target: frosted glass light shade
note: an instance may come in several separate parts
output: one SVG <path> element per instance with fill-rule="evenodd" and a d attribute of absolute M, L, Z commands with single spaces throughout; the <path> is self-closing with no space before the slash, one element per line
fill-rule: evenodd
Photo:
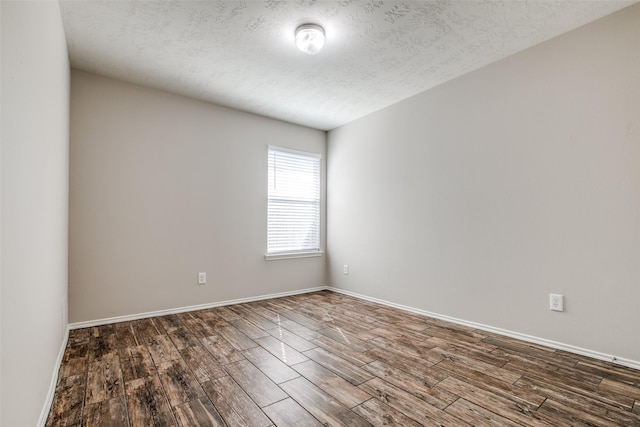
<path fill-rule="evenodd" d="M 303 52 L 310 54 L 315 54 L 321 50 L 325 43 L 325 37 L 324 30 L 321 26 L 313 24 L 304 24 L 297 28 L 295 33 L 296 41 L 296 46 Z"/>

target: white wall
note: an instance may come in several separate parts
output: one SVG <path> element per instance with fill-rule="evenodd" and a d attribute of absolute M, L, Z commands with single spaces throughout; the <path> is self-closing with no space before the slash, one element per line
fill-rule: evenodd
<path fill-rule="evenodd" d="M 71 323 L 292 291 L 326 285 L 325 258 L 266 261 L 267 146 L 271 144 L 323 154 L 322 195 L 325 199 L 324 172 L 326 133 L 213 105 L 187 98 L 73 70 L 71 88 L 70 209 L 70 251 L 69 290 Z M 197 272 L 207 272 L 208 283 L 202 287 L 197 285 Z"/>
<path fill-rule="evenodd" d="M 67 326 L 66 300 L 67 290 L 69 69 L 66 45 L 57 2 L 23 2 L 1 1 L 2 59 L 1 202 L 1 370 L 2 410 L 0 424 L 4 426 L 36 426 L 45 402 Z"/>
<path fill-rule="evenodd" d="M 640 161 L 640 4 L 467 75 L 330 132 L 328 138 L 328 224 L 329 284 L 346 290 L 435 313 L 640 361 Z M 566 313 L 552 312 L 548 310 L 549 292 L 565 294 Z M 342 275 L 342 264 L 350 264 L 350 275 Z"/>

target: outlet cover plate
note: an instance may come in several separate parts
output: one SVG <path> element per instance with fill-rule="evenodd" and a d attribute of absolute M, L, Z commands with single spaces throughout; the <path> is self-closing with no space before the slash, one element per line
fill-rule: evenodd
<path fill-rule="evenodd" d="M 564 310 L 564 299 L 563 295 L 557 294 L 550 294 L 550 310 L 555 311 L 563 312 Z"/>

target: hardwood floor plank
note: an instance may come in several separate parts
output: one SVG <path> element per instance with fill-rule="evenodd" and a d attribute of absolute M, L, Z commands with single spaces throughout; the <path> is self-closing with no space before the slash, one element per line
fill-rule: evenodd
<path fill-rule="evenodd" d="M 390 381 L 385 377 L 392 377 L 399 383 L 395 385 L 401 388 L 407 388 L 411 389 L 415 387 L 426 389 L 433 387 L 449 375 L 436 371 L 434 376 L 430 374 L 435 370 L 428 368 L 417 371 L 412 371 L 407 367 L 404 369 L 397 368 L 396 366 L 402 366 L 380 360 L 377 360 L 361 367 L 366 371 L 388 382 Z"/>
<path fill-rule="evenodd" d="M 133 323 L 131 322 L 121 322 L 114 325 L 117 341 L 117 347 L 118 349 L 136 346 L 140 344 L 137 342 L 135 337 Z"/>
<path fill-rule="evenodd" d="M 200 398 L 205 396 L 204 391 L 200 385 L 195 379 L 185 362 L 181 358 L 157 364 L 156 364 L 159 378 L 171 406 L 175 406 L 186 402 Z"/>
<path fill-rule="evenodd" d="M 213 309 L 198 310 L 190 313 L 193 317 L 198 319 L 202 322 L 215 330 L 216 328 L 226 326 L 229 324 L 221 315 L 216 312 L 216 308 L 211 308 Z"/>
<path fill-rule="evenodd" d="M 306 361 L 308 358 L 285 343 L 272 336 L 256 339 L 256 342 L 263 348 L 278 358 L 287 365 L 292 365 Z"/>
<path fill-rule="evenodd" d="M 577 360 L 570 358 L 562 358 L 554 349 L 527 342 L 509 339 L 510 338 L 492 335 L 483 340 L 483 342 L 499 347 L 494 351 L 499 352 L 505 351 L 512 355 L 519 355 L 526 360 L 543 360 L 556 365 L 563 365 L 567 367 L 575 366 Z"/>
<path fill-rule="evenodd" d="M 181 326 L 179 327 L 171 327 L 169 331 L 167 331 L 167 335 L 177 350 L 180 351 L 188 347 L 200 346 L 200 342 L 186 327 Z"/>
<path fill-rule="evenodd" d="M 170 315 L 160 316 L 156 318 L 158 324 L 168 333 L 174 330 L 185 326 L 179 314 L 172 314 Z"/>
<path fill-rule="evenodd" d="M 86 406 L 84 410 L 83 423 L 81 424 L 85 427 L 113 427 L 128 426 L 128 419 L 124 395 L 116 398 L 110 399 Z"/>
<path fill-rule="evenodd" d="M 284 319 L 277 327 L 282 328 L 292 332 L 308 341 L 324 336 L 316 331 L 315 331 L 297 323 L 295 321 L 288 319 Z"/>
<path fill-rule="evenodd" d="M 362 426 L 370 426 L 371 424 L 341 404 L 326 393 L 303 377 L 300 377 L 284 383 L 280 385 L 283 389 L 287 393 L 318 420 L 326 425 L 345 425 L 357 427 Z"/>
<path fill-rule="evenodd" d="M 67 344 L 72 347 L 77 345 L 84 344 L 88 344 L 90 339 L 91 328 L 82 328 L 80 329 L 74 329 L 69 331 L 69 335 Z"/>
<path fill-rule="evenodd" d="M 202 344 L 221 365 L 236 362 L 243 359 L 244 357 L 241 353 L 225 340 L 221 337 L 217 335 L 211 335 L 200 340 Z"/>
<path fill-rule="evenodd" d="M 257 347 L 252 349 L 246 350 L 243 354 L 251 363 L 259 369 L 270 379 L 277 384 L 290 380 L 299 376 L 299 375 L 296 371 L 292 369 L 280 359 L 261 347 Z"/>
<path fill-rule="evenodd" d="M 68 345 L 65 350 L 60 368 L 57 376 L 60 378 L 79 375 L 85 375 L 88 361 L 88 342 L 76 345 Z"/>
<path fill-rule="evenodd" d="M 411 314 L 402 312 L 391 307 L 381 306 L 380 305 L 371 307 L 369 313 L 377 318 L 378 322 L 393 325 L 399 324 L 401 322 L 405 322 L 413 320 L 419 323 L 419 320 L 414 318 L 410 317 Z"/>
<path fill-rule="evenodd" d="M 619 426 L 617 423 L 601 418 L 587 412 L 580 411 L 570 406 L 563 405 L 548 398 L 537 412 L 538 417 L 546 420 L 550 425 L 559 426 L 565 425 L 568 426 L 584 425 L 588 426 L 611 427 Z"/>
<path fill-rule="evenodd" d="M 69 359 L 62 364 L 58 373 L 58 378 L 63 378 L 71 376 L 84 375 L 86 371 L 88 360 L 87 362 L 87 358 L 73 358 Z"/>
<path fill-rule="evenodd" d="M 377 399 L 407 416 L 419 423 L 426 426 L 438 426 L 449 425 L 453 426 L 468 425 L 464 421 L 428 403 L 412 394 L 392 385 L 377 377 L 359 386 L 364 391 L 373 396 Z"/>
<path fill-rule="evenodd" d="M 371 357 L 365 352 L 360 352 L 353 349 L 347 345 L 342 344 L 326 336 L 321 336 L 311 341 L 318 347 L 320 347 L 357 366 L 361 366 L 365 364 L 370 363 L 376 359 Z"/>
<path fill-rule="evenodd" d="M 317 292 L 79 329 L 70 331 L 58 375 L 58 381 L 46 426 L 71 426 L 110 425 L 126 427 L 171 426 L 321 426 L 356 425 L 405 426 L 546 426 L 640 426 L 640 371 L 599 360 L 522 341 L 328 291 Z"/>
<path fill-rule="evenodd" d="M 124 395 L 122 373 L 119 358 L 115 350 L 111 353 L 102 355 L 100 358 L 89 363 L 87 374 L 87 383 L 85 397 L 86 404 L 92 404 Z"/>
<path fill-rule="evenodd" d="M 247 308 L 244 312 L 242 318 L 253 324 L 259 328 L 266 331 L 279 327 L 280 320 L 279 316 L 268 312 L 257 310 Z M 266 314 L 272 317 L 266 317 L 262 314 Z"/>
<path fill-rule="evenodd" d="M 236 383 L 231 377 L 227 376 L 207 382 L 203 386 L 204 390 L 225 421 L 229 426 L 250 427 L 267 427 L 271 425 L 271 421 L 266 416 L 247 394 Z"/>
<path fill-rule="evenodd" d="M 303 352 L 317 347 L 318 346 L 312 343 L 292 332 L 284 328 L 277 328 L 269 330 L 270 335 L 274 337 L 280 341 L 285 343 L 299 352 Z"/>
<path fill-rule="evenodd" d="M 403 371 L 392 366 L 379 361 L 364 366 L 363 369 L 397 387 L 418 397 L 428 403 L 440 409 L 443 409 L 457 399 L 456 395 L 434 387 L 440 380 L 432 378 L 425 374 L 420 378 L 410 375 Z"/>
<path fill-rule="evenodd" d="M 611 392 L 601 392 L 598 387 L 591 384 L 582 382 L 578 380 L 570 378 L 563 378 L 561 383 L 563 391 L 573 393 L 597 400 L 603 403 L 629 410 L 633 407 L 634 398 Z M 545 384 L 546 387 L 553 387 L 553 383 L 549 380 L 559 377 L 553 374 L 553 371 L 520 371 L 529 378 Z M 505 368 L 510 368 L 512 363 L 508 363 Z M 521 368 L 513 368 L 518 370 Z"/>
<path fill-rule="evenodd" d="M 309 301 L 306 297 L 304 300 L 298 303 L 296 307 L 304 314 L 312 318 L 327 324 L 328 327 L 333 322 L 346 322 L 355 324 L 359 324 L 359 321 L 351 317 L 347 317 L 335 311 L 331 305 L 319 304 L 316 302 Z"/>
<path fill-rule="evenodd" d="M 379 322 L 383 322 L 392 325 L 397 325 L 404 324 L 406 329 L 410 329 L 407 326 L 414 324 L 412 329 L 419 330 L 423 330 L 429 325 L 424 317 L 414 317 L 409 313 L 400 311 L 390 307 L 378 306 L 372 310 Z"/>
<path fill-rule="evenodd" d="M 249 361 L 245 360 L 226 365 L 225 368 L 229 374 L 252 399 L 260 407 L 268 406 L 278 401 L 286 399 L 288 396 L 272 381 Z"/>
<path fill-rule="evenodd" d="M 372 325 L 359 326 L 358 324 L 348 321 L 334 319 L 329 322 L 324 322 L 322 326 L 318 331 L 322 329 L 340 329 L 342 332 L 351 334 L 353 336 L 357 336 L 360 340 L 364 341 L 368 341 L 376 337 L 373 333 L 370 332 Z"/>
<path fill-rule="evenodd" d="M 228 375 L 224 369 L 204 347 L 200 346 L 196 346 L 194 347 L 186 347 L 180 352 L 184 361 L 194 374 L 198 383 L 203 384 L 211 380 Z"/>
<path fill-rule="evenodd" d="M 609 379 L 640 388 L 640 378 L 638 375 L 638 371 L 628 367 L 616 365 L 610 362 L 589 359 L 587 360 L 582 360 L 575 365 L 575 369 L 593 374 L 600 377 Z"/>
<path fill-rule="evenodd" d="M 464 381 L 471 381 L 479 387 L 488 391 L 528 405 L 537 408 L 543 403 L 546 397 L 541 394 L 532 392 L 506 382 L 497 379 L 479 371 L 473 370 L 459 364 L 454 363 L 448 360 L 446 360 L 434 366 L 449 372 L 450 375 Z"/>
<path fill-rule="evenodd" d="M 268 301 L 260 301 L 252 303 L 242 305 L 247 307 L 251 310 L 247 313 L 246 318 L 250 321 L 265 330 L 273 329 L 275 327 L 279 326 L 282 321 L 287 320 L 286 317 L 280 315 L 277 310 L 275 311 L 268 305 Z M 255 314 L 259 316 L 258 320 L 259 319 L 263 318 L 272 323 L 263 325 L 257 322 L 252 318 L 252 314 Z"/>
<path fill-rule="evenodd" d="M 441 319 L 430 317 L 423 317 L 417 314 L 414 316 L 422 317 L 424 322 L 429 326 L 430 333 L 434 331 L 441 331 L 447 334 L 454 334 L 460 337 L 461 340 L 468 339 L 473 341 L 478 340 L 484 340 L 489 336 L 498 336 L 488 332 L 480 330 L 470 326 L 454 323 Z"/>
<path fill-rule="evenodd" d="M 373 326 L 377 326 L 369 331 L 377 337 L 386 338 L 389 340 L 396 340 L 402 336 L 397 330 L 395 331 L 391 330 L 386 327 L 381 326 L 380 327 L 381 323 L 379 323 Z"/>
<path fill-rule="evenodd" d="M 120 357 L 123 376 L 125 382 L 140 378 L 156 374 L 156 369 L 150 354 L 146 346 L 141 345 L 139 346 L 124 348 L 119 350 Z"/>
<path fill-rule="evenodd" d="M 360 320 L 353 316 L 349 316 L 340 311 L 333 308 L 328 308 L 330 309 L 325 309 L 325 316 L 329 321 L 333 322 L 338 325 L 341 324 L 348 324 L 360 330 L 369 330 L 375 327 L 374 324 L 376 322 L 365 322 Z M 354 308 L 353 313 L 357 312 L 356 311 L 354 306 Z M 364 314 L 360 316 L 364 317 Z"/>
<path fill-rule="evenodd" d="M 604 378 L 598 387 L 599 391 L 603 393 L 611 393 L 618 396 L 626 396 L 632 398 L 636 400 L 640 400 L 640 386 L 627 384 L 622 382 L 617 381 L 606 378 Z"/>
<path fill-rule="evenodd" d="M 117 341 L 115 333 L 115 330 L 112 325 L 107 325 L 110 327 L 104 326 L 92 328 L 92 332 L 89 344 L 89 360 L 92 361 L 97 360 L 116 351 L 117 349 Z"/>
<path fill-rule="evenodd" d="M 498 348 L 481 340 L 463 340 L 459 339 L 458 334 L 434 334 L 433 329 L 429 329 L 427 332 L 429 342 L 437 347 L 450 351 L 466 355 L 496 366 L 503 366 L 511 359 L 493 352 Z M 414 333 L 416 339 L 420 339 L 423 333 Z"/>
<path fill-rule="evenodd" d="M 379 319 L 373 316 L 368 315 L 366 308 L 362 309 L 359 306 L 351 304 L 349 308 L 342 307 L 339 305 L 328 303 L 328 307 L 329 306 L 333 313 L 338 313 L 342 315 L 346 316 L 351 319 L 355 319 L 361 323 L 368 324 L 372 324 L 378 322 Z M 322 302 L 324 298 L 318 298 L 318 301 Z"/>
<path fill-rule="evenodd" d="M 127 408 L 131 427 L 138 426 L 171 427 L 175 427 L 177 424 L 169 405 L 158 377 L 154 375 L 152 376 L 136 379 L 126 383 Z"/>
<path fill-rule="evenodd" d="M 424 320 L 428 326 L 428 328 L 420 332 L 420 334 L 427 335 L 432 339 L 439 338 L 463 345 L 464 344 L 478 345 L 487 348 L 497 346 L 484 341 L 488 336 L 487 332 L 478 330 L 473 328 L 447 322 L 443 320 L 432 318 L 428 318 Z"/>
<path fill-rule="evenodd" d="M 208 398 L 203 398 L 194 400 L 175 406 L 174 409 L 178 425 L 182 427 L 226 427 L 227 425 Z"/>
<path fill-rule="evenodd" d="M 180 359 L 180 354 L 178 350 L 171 340 L 167 335 L 157 335 L 149 338 L 147 347 L 155 364 L 158 365 L 164 362 Z"/>
<path fill-rule="evenodd" d="M 480 372 L 510 384 L 514 383 L 522 376 L 519 372 L 515 372 L 487 363 L 482 360 L 465 356 L 459 353 L 453 352 L 436 347 L 430 351 L 440 356 L 454 364 L 475 371 Z"/>
<path fill-rule="evenodd" d="M 262 409 L 277 427 L 324 427 L 321 423 L 291 398 L 287 398 L 287 399 L 277 402 Z"/>
<path fill-rule="evenodd" d="M 424 319 L 416 318 L 409 318 L 407 319 L 403 319 L 396 323 L 396 326 L 400 327 L 409 331 L 422 332 L 429 328 L 429 324 Z"/>
<path fill-rule="evenodd" d="M 269 300 L 265 303 L 274 311 L 278 314 L 299 324 L 309 329 L 317 331 L 325 327 L 324 323 L 318 321 L 303 315 L 297 313 L 291 310 L 287 309 L 278 309 L 277 305 L 275 307 L 269 304 Z"/>
<path fill-rule="evenodd" d="M 517 427 L 521 425 L 499 415 L 484 408 L 474 404 L 464 399 L 458 399 L 446 408 L 446 412 L 458 417 L 459 418 L 471 423 L 474 427 Z"/>
<path fill-rule="evenodd" d="M 362 353 L 368 350 L 371 347 L 366 342 L 360 339 L 349 332 L 345 331 L 338 327 L 333 328 L 327 328 L 317 331 L 325 336 L 330 338 L 339 343 L 348 346 L 354 350 Z"/>
<path fill-rule="evenodd" d="M 409 343 L 402 341 L 397 341 L 382 337 L 377 337 L 369 341 L 369 343 L 373 344 L 385 350 L 397 353 L 402 356 L 406 355 L 423 360 L 432 364 L 437 363 L 443 359 L 444 355 L 433 352 L 433 347 L 424 348 L 417 343 Z"/>
<path fill-rule="evenodd" d="M 568 367 L 542 360 L 537 360 L 534 358 L 527 359 L 522 357 L 512 357 L 510 361 L 504 366 L 506 369 L 526 375 L 534 374 L 547 377 L 561 376 L 565 378 L 571 379 L 589 386 L 596 387 L 600 384 L 603 377 L 578 370 L 573 367 Z"/>
<path fill-rule="evenodd" d="M 221 306 L 213 309 L 218 316 L 227 321 L 238 319 L 240 316 L 230 307 L 225 306 Z"/>
<path fill-rule="evenodd" d="M 321 348 L 317 348 L 305 352 L 304 355 L 330 370 L 349 382 L 354 385 L 358 385 L 373 378 L 373 375 L 359 367 Z"/>
<path fill-rule="evenodd" d="M 202 318 L 196 316 L 192 313 L 184 313 L 182 317 L 184 325 L 196 335 L 196 338 L 201 339 L 209 336 L 216 335 L 215 328 L 209 325 L 206 320 L 200 319 Z"/>
<path fill-rule="evenodd" d="M 76 375 L 59 379 L 46 425 L 48 427 L 63 427 L 80 426 L 82 419 L 82 415 L 84 404 L 84 400 L 86 379 L 85 375 Z"/>
<path fill-rule="evenodd" d="M 234 348 L 240 351 L 246 350 L 250 348 L 256 347 L 259 345 L 243 333 L 233 326 L 229 325 L 217 329 L 218 334 L 223 338 L 229 342 Z"/>
<path fill-rule="evenodd" d="M 255 325 L 255 324 L 244 318 L 238 318 L 230 321 L 230 325 L 231 324 L 251 339 L 262 338 L 270 335 L 267 331 Z"/>
<path fill-rule="evenodd" d="M 377 399 L 373 398 L 352 409 L 353 411 L 374 426 L 379 427 L 389 426 L 406 427 L 421 427 L 422 425 L 398 411 Z"/>
<path fill-rule="evenodd" d="M 573 407 L 581 411 L 591 413 L 597 416 L 609 419 L 620 425 L 640 425 L 640 419 L 632 414 L 622 405 L 615 405 L 598 400 L 598 396 L 578 393 L 564 388 L 561 382 L 555 382 L 552 384 L 547 381 L 523 377 L 515 385 L 526 390 L 531 390 L 564 405 Z"/>
<path fill-rule="evenodd" d="M 134 334 L 136 339 L 139 344 L 147 344 L 149 340 L 161 334 L 157 328 L 154 321 L 150 318 L 145 319 L 132 321 Z"/>
<path fill-rule="evenodd" d="M 525 405 L 509 400 L 468 383 L 451 377 L 448 377 L 436 386 L 449 392 L 512 421 L 529 426 L 549 426 L 553 425 L 544 421 L 534 409 Z"/>
<path fill-rule="evenodd" d="M 402 355 L 396 352 L 377 347 L 368 351 L 366 354 L 371 357 L 372 361 L 379 361 L 385 363 L 405 372 L 410 375 L 420 378 L 424 375 L 427 375 L 431 378 L 440 381 L 451 374 L 439 368 L 428 361 L 406 355 Z"/>
<path fill-rule="evenodd" d="M 348 408 L 352 408 L 368 400 L 372 397 L 357 387 L 353 385 L 331 371 L 323 367 L 314 361 L 310 360 L 293 366 L 296 371 L 312 383 L 334 398 Z"/>

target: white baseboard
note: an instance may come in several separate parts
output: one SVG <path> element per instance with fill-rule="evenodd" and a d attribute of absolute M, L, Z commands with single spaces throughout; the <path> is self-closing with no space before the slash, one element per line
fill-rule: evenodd
<path fill-rule="evenodd" d="M 98 326 L 159 316 L 174 314 L 224 306 L 277 298 L 325 290 L 329 289 L 327 285 L 316 287 L 264 295 L 231 300 L 222 301 L 183 307 L 155 311 L 114 317 L 81 322 L 77 322 L 69 324 L 69 330 Z"/>
<path fill-rule="evenodd" d="M 435 318 L 501 335 L 510 337 L 564 351 L 589 357 L 640 370 L 640 361 L 637 361 L 574 346 L 567 344 L 528 335 L 490 326 L 447 316 L 383 300 L 334 287 L 327 288 L 332 291 L 365 300 L 396 308 L 413 313 L 421 315 Z"/>
<path fill-rule="evenodd" d="M 69 333 L 69 328 L 67 327 L 62 340 L 56 363 L 55 363 L 51 381 L 39 419 L 37 426 L 41 427 L 45 427 L 55 394 L 58 378 L 59 368 L 60 368 L 68 341 Z"/>

